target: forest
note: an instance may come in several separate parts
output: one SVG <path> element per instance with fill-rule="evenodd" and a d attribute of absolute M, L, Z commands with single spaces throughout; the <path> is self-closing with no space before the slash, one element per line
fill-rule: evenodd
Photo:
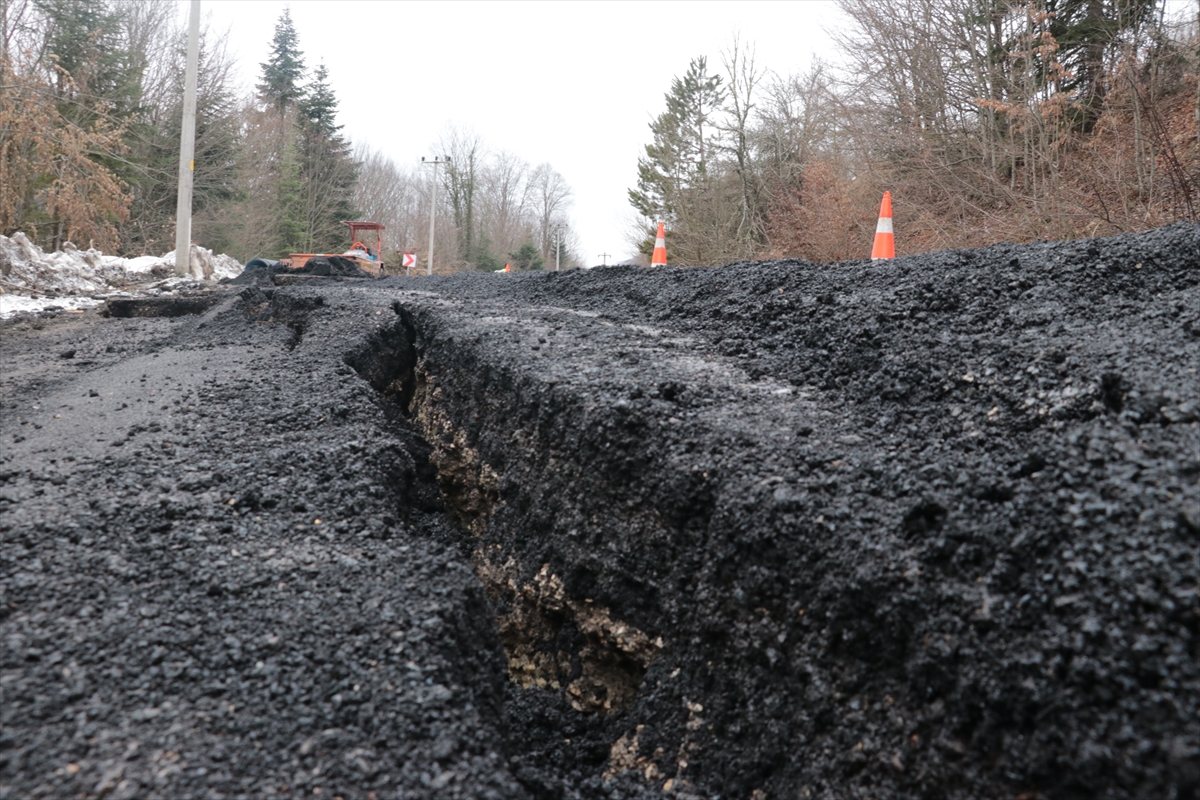
<path fill-rule="evenodd" d="M 45 250 L 56 250 L 65 242 L 127 256 L 163 253 L 173 249 L 186 47 L 186 20 L 177 19 L 177 5 L 156 0 L 6 0 L 0 4 L 0 235 L 22 231 Z M 246 262 L 256 256 L 279 257 L 291 252 L 340 252 L 348 246 L 346 220 L 368 219 L 386 224 L 388 243 L 427 252 L 430 174 L 418 164 L 405 169 L 385 155 L 347 140 L 337 122 L 338 100 L 324 64 L 309 65 L 288 11 L 278 21 L 255 91 L 249 97 L 238 96 L 232 58 L 220 33 L 201 28 L 193 205 L 193 241 Z M 451 158 L 448 166 L 438 170 L 437 272 L 498 268 L 537 269 L 553 264 L 554 245 L 561 240 L 563 266 L 573 263 L 568 211 L 573 191 L 551 164 L 530 165 L 511 153 L 490 149 L 478 135 L 450 127 L 438 138 L 437 153 Z"/>
<path fill-rule="evenodd" d="M 822 262 L 863 257 L 885 189 L 895 198 L 898 254 L 1044 239 L 1061 240 L 1153 228 L 1179 220 L 1196 221 L 1200 197 L 1198 5 L 1145 0 L 837 0 L 850 25 L 835 37 L 846 62 L 836 67 L 815 61 L 805 73 L 782 77 L 756 62 L 753 45 L 733 39 L 716 69 L 700 56 L 669 87 L 664 111 L 655 119 L 629 200 L 646 225 L 634 235 L 643 255 L 653 248 L 654 220 L 667 220 L 674 263 L 717 264 L 739 259 L 794 256 Z"/>
<path fill-rule="evenodd" d="M 732 38 L 715 64 L 698 55 L 666 88 L 664 108 L 651 124 L 628 198 L 639 219 L 629 244 L 648 256 L 657 220 L 667 221 L 672 264 L 717 264 L 748 258 L 799 257 L 822 262 L 862 257 L 884 189 L 894 197 L 899 254 L 1010 241 L 1058 240 L 1148 229 L 1179 220 L 1197 221 L 1200 202 L 1200 84 L 1200 17 L 1195 4 L 1149 0 L 836 0 L 847 22 L 835 36 L 843 61 L 784 76 L 757 61 L 753 43 Z M 124 255 L 158 254 L 172 249 L 186 35 L 174 4 L 145 0 L 5 0 L 0 12 L 0 234 L 23 231 L 48 251 L 67 241 Z M 385 223 L 390 243 L 426 252 L 431 172 L 348 140 L 337 123 L 338 100 L 324 65 L 308 63 L 287 11 L 279 19 L 254 93 L 240 96 L 223 36 L 206 27 L 201 34 L 193 239 L 237 258 L 339 250 L 346 245 L 343 221 L 357 217 Z M 564 266 L 579 264 L 569 218 L 573 190 L 549 162 L 533 165 L 466 130 L 447 126 L 433 147 L 451 163 L 437 170 L 437 271 L 544 268 L 562 241 Z"/>

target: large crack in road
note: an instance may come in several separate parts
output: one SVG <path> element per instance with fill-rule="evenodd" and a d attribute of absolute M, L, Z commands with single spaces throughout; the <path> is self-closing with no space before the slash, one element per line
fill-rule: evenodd
<path fill-rule="evenodd" d="M 175 319 L 66 318 L 6 323 L 3 333 L 3 556 L 2 795 L 14 797 L 642 797 L 1195 797 L 1200 790 L 1200 377 L 1200 227 L 1181 225 L 1132 237 L 936 253 L 889 262 L 740 264 L 718 269 L 481 276 L 246 289 L 199 315 Z"/>

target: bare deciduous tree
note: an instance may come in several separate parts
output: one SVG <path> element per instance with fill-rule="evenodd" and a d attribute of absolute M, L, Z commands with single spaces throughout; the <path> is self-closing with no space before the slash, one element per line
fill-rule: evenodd
<path fill-rule="evenodd" d="M 549 163 L 542 163 L 535 169 L 530 179 L 532 190 L 532 203 L 536 212 L 538 245 L 543 258 L 550 257 L 553 244 L 553 230 L 556 224 L 561 224 L 563 216 L 569 206 L 572 195 L 572 191 L 563 178 Z"/>

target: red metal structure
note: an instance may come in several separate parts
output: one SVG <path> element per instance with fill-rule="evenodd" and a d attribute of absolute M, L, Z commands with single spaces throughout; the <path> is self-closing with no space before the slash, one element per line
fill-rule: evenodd
<path fill-rule="evenodd" d="M 376 259 L 381 259 L 381 255 L 383 251 L 383 233 L 385 226 L 380 223 L 363 221 L 345 222 L 345 224 L 351 228 L 351 238 L 354 244 L 362 244 L 358 233 L 361 231 L 375 231 L 377 241 L 374 253 Z M 355 249 L 353 245 L 351 249 Z"/>

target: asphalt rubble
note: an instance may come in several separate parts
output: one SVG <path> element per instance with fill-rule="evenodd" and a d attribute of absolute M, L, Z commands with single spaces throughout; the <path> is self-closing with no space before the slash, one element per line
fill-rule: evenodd
<path fill-rule="evenodd" d="M 0 797 L 417 797 L 1040 798 L 1200 797 L 1200 225 L 1182 224 L 1118 238 L 946 251 L 885 261 L 740 263 L 717 268 L 614 268 L 556 273 L 229 286 L 221 303 L 190 316 L 119 319 L 87 313 L 0 323 L 0 630 Z"/>

